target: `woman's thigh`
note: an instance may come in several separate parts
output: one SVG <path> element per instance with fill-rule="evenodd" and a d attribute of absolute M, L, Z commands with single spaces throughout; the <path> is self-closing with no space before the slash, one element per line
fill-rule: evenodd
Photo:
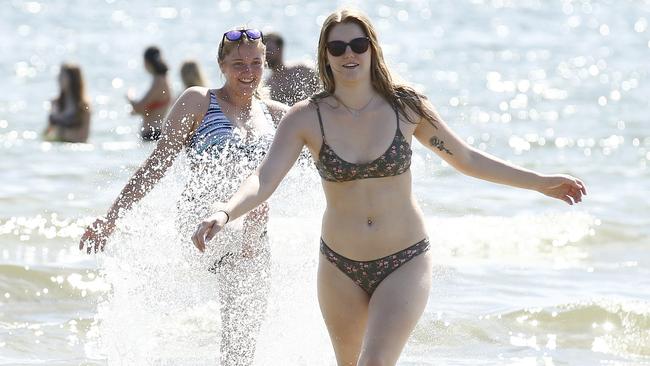
<path fill-rule="evenodd" d="M 393 272 L 382 281 L 371 297 L 368 309 L 368 318 L 366 330 L 363 342 L 363 351 L 360 357 L 359 365 L 373 364 L 394 365 L 397 361 L 412 331 L 416 325 L 426 306 L 431 286 L 433 270 L 432 251 L 427 251 L 411 260 Z"/>
<path fill-rule="evenodd" d="M 367 321 L 369 295 L 321 254 L 320 254 L 317 282 L 319 303 L 324 320 L 326 324 L 339 366 L 356 366 L 360 352 Z"/>

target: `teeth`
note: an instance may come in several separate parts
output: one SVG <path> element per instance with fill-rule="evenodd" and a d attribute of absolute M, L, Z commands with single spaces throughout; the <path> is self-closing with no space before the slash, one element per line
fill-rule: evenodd
<path fill-rule="evenodd" d="M 358 64 L 352 63 L 350 64 L 345 64 L 342 66 L 347 67 L 353 67 L 358 66 Z"/>

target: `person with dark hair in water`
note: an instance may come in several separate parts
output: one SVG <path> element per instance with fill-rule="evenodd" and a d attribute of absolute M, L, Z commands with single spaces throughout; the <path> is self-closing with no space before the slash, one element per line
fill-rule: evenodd
<path fill-rule="evenodd" d="M 326 204 L 322 222 L 317 288 L 319 303 L 339 366 L 395 365 L 402 351 L 426 306 L 433 279 L 433 251 L 429 249 L 438 242 L 435 237 L 429 240 L 422 213 L 412 192 L 411 147 L 414 138 L 460 172 L 482 180 L 535 191 L 571 205 L 580 202 L 586 193 L 585 183 L 567 174 L 543 174 L 511 164 L 469 145 L 448 126 L 425 96 L 409 86 L 397 81 L 386 64 L 376 30 L 366 15 L 351 9 L 343 9 L 328 16 L 322 24 L 317 53 L 319 74 L 324 86 L 324 92 L 293 106 L 281 122 L 266 158 L 226 204 L 199 224 L 192 238 L 197 248 L 202 252 L 210 240 L 229 223 L 268 199 L 294 164 L 304 146 L 309 149 L 321 178 Z"/>
<path fill-rule="evenodd" d="M 284 63 L 284 39 L 277 33 L 270 33 L 265 36 L 267 49 L 266 54 L 267 64 L 271 72 L 266 82 L 270 90 L 271 99 L 281 102 L 290 106 L 301 100 L 308 98 L 320 89 L 320 83 L 317 75 L 314 69 L 303 63 L 287 64 Z"/>
<path fill-rule="evenodd" d="M 146 196 L 162 178 L 177 157 L 185 151 L 192 170 L 178 205 L 179 212 L 178 231 L 188 237 L 195 222 L 213 212 L 212 201 L 225 201 L 239 184 L 260 162 L 268 148 L 277 124 L 287 110 L 287 106 L 266 98 L 259 92 L 264 68 L 265 49 L 262 32 L 256 29 L 237 28 L 224 33 L 219 46 L 217 61 L 225 79 L 224 85 L 216 90 L 198 86 L 187 88 L 174 104 L 167 116 L 161 139 L 149 157 L 130 179 L 104 217 L 99 218 L 87 228 L 80 241 L 79 248 L 89 253 L 103 250 L 106 242 L 115 229 L 117 220 L 137 202 Z M 230 250 L 219 253 L 208 270 L 218 275 L 222 323 L 221 330 L 221 365 L 251 365 L 254 358 L 255 340 L 264 317 L 269 286 L 270 248 L 266 231 L 268 218 L 268 207 L 262 206 L 243 217 L 240 230 L 229 231 Z"/>
<path fill-rule="evenodd" d="M 145 68 L 153 77 L 153 81 L 148 90 L 142 98 L 138 100 L 134 99 L 132 91 L 127 94 L 127 98 L 133 109 L 133 113 L 142 116 L 143 121 L 140 133 L 141 138 L 146 141 L 152 141 L 157 140 L 161 137 L 163 121 L 171 102 L 171 88 L 167 77 L 168 67 L 161 54 L 160 50 L 154 46 L 150 46 L 145 50 L 144 57 L 144 64 Z"/>
<path fill-rule="evenodd" d="M 89 135 L 90 117 L 90 104 L 86 95 L 84 80 L 79 65 L 65 63 L 61 67 L 58 79 L 60 89 L 59 96 L 50 103 L 52 107 L 49 116 L 48 125 L 44 133 L 44 139 L 51 141 L 74 142 L 86 142 Z"/>

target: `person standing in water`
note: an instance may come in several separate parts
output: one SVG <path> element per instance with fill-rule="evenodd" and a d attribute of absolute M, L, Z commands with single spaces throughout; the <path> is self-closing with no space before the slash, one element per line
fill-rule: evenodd
<path fill-rule="evenodd" d="M 181 65 L 180 72 L 181 78 L 186 89 L 195 86 L 206 86 L 205 77 L 204 79 L 203 73 L 197 62 L 193 60 L 187 60 Z"/>
<path fill-rule="evenodd" d="M 58 79 L 60 89 L 59 96 L 50 103 L 52 107 L 48 120 L 48 125 L 44 133 L 44 139 L 50 141 L 73 142 L 73 143 L 86 142 L 89 136 L 90 122 L 90 104 L 85 89 L 85 83 L 79 66 L 72 64 L 64 63 L 61 67 Z"/>
<path fill-rule="evenodd" d="M 222 208 L 199 224 L 192 238 L 197 249 L 204 251 L 207 243 L 226 225 L 268 199 L 293 165 L 304 145 L 310 150 L 322 180 L 326 203 L 322 224 L 317 284 L 319 304 L 339 366 L 395 365 L 409 337 L 425 308 L 432 283 L 433 258 L 421 211 L 412 193 L 411 148 L 413 137 L 460 172 L 482 180 L 536 191 L 571 205 L 581 201 L 586 192 L 585 184 L 579 179 L 563 174 L 542 174 L 513 165 L 472 147 L 450 129 L 425 96 L 406 85 L 395 82 L 385 62 L 376 30 L 365 15 L 352 9 L 343 9 L 328 16 L 323 23 L 318 44 L 318 70 L 325 90 L 307 101 L 296 103 L 280 123 L 272 145 L 264 161 Z"/>
<path fill-rule="evenodd" d="M 284 40 L 278 33 L 270 33 L 265 37 L 267 49 L 266 53 L 267 63 L 271 73 L 266 82 L 270 90 L 271 99 L 279 101 L 290 106 L 313 95 L 320 89 L 320 83 L 314 69 L 304 64 L 299 64 L 286 65 L 284 62 Z"/>
<path fill-rule="evenodd" d="M 212 212 L 211 201 L 225 201 L 244 178 L 248 176 L 260 161 L 269 145 L 276 125 L 287 110 L 288 106 L 262 97 L 259 92 L 264 67 L 265 55 L 262 32 L 256 29 L 239 28 L 224 33 L 219 46 L 218 64 L 226 80 L 221 89 L 210 89 L 203 87 L 191 87 L 180 96 L 167 116 L 161 139 L 149 157 L 130 179 L 104 217 L 98 219 L 87 228 L 80 241 L 79 248 L 90 253 L 104 250 L 105 242 L 115 229 L 117 220 L 157 184 L 179 154 L 184 151 L 188 156 L 192 172 L 179 203 L 179 230 L 187 238 L 192 229 L 185 226 L 186 221 L 193 223 Z M 270 256 L 266 228 L 268 219 L 267 207 L 262 206 L 244 217 L 240 233 L 230 232 L 229 239 L 239 242 L 233 250 L 218 256 L 209 270 L 218 274 L 222 322 L 221 365 L 251 365 L 253 360 L 256 338 L 264 316 L 269 287 L 268 271 Z"/>
<path fill-rule="evenodd" d="M 140 132 L 141 140 L 148 141 L 154 141 L 159 139 L 162 133 L 163 121 L 171 102 L 171 88 L 167 76 L 168 68 L 167 64 L 162 57 L 160 50 L 154 46 L 149 46 L 144 53 L 144 65 L 146 70 L 153 76 L 153 80 L 148 90 L 140 100 L 135 100 L 131 89 L 127 95 L 127 99 L 132 107 L 132 113 L 138 115 L 142 116 L 142 126 Z"/>

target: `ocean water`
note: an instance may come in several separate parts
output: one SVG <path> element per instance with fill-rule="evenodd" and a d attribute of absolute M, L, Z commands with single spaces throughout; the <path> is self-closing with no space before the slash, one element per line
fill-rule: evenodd
<path fill-rule="evenodd" d="M 320 25 L 326 15 L 341 5 L 357 5 L 372 17 L 391 68 L 424 91 L 453 129 L 474 146 L 525 167 L 548 173 L 569 173 L 584 179 L 590 192 L 581 205 L 569 206 L 536 193 L 500 186 L 462 176 L 415 142 L 413 163 L 414 191 L 423 209 L 436 260 L 434 287 L 426 310 L 398 365 L 650 365 L 650 124 L 648 110 L 650 95 L 650 1 L 418 0 L 336 2 L 283 0 L 271 2 L 229 1 L 39 1 L 4 0 L 0 25 L 0 262 L 0 365 L 212 365 L 218 363 L 220 318 L 215 277 L 203 270 L 205 262 L 175 230 L 174 216 L 187 165 L 182 157 L 155 190 L 122 221 L 105 254 L 88 257 L 75 249 L 84 227 L 105 211 L 129 177 L 154 147 L 138 142 L 138 120 L 130 115 L 124 95 L 130 86 L 142 92 L 150 82 L 140 62 L 143 49 L 150 44 L 159 45 L 171 66 L 174 91 L 180 93 L 179 64 L 188 57 L 200 61 L 213 87 L 223 82 L 215 62 L 216 48 L 224 29 L 244 23 L 285 34 L 287 59 L 313 61 Z M 315 283 L 320 216 L 324 203 L 316 171 L 309 167 L 296 167 L 272 198 L 269 232 L 272 253 L 270 302 L 258 342 L 256 365 L 335 365 L 335 361 L 317 304 Z M 63 60 L 81 64 L 92 101 L 92 129 L 89 144 L 44 143 L 39 136 L 46 123 L 48 102 L 57 92 L 56 75 Z"/>

